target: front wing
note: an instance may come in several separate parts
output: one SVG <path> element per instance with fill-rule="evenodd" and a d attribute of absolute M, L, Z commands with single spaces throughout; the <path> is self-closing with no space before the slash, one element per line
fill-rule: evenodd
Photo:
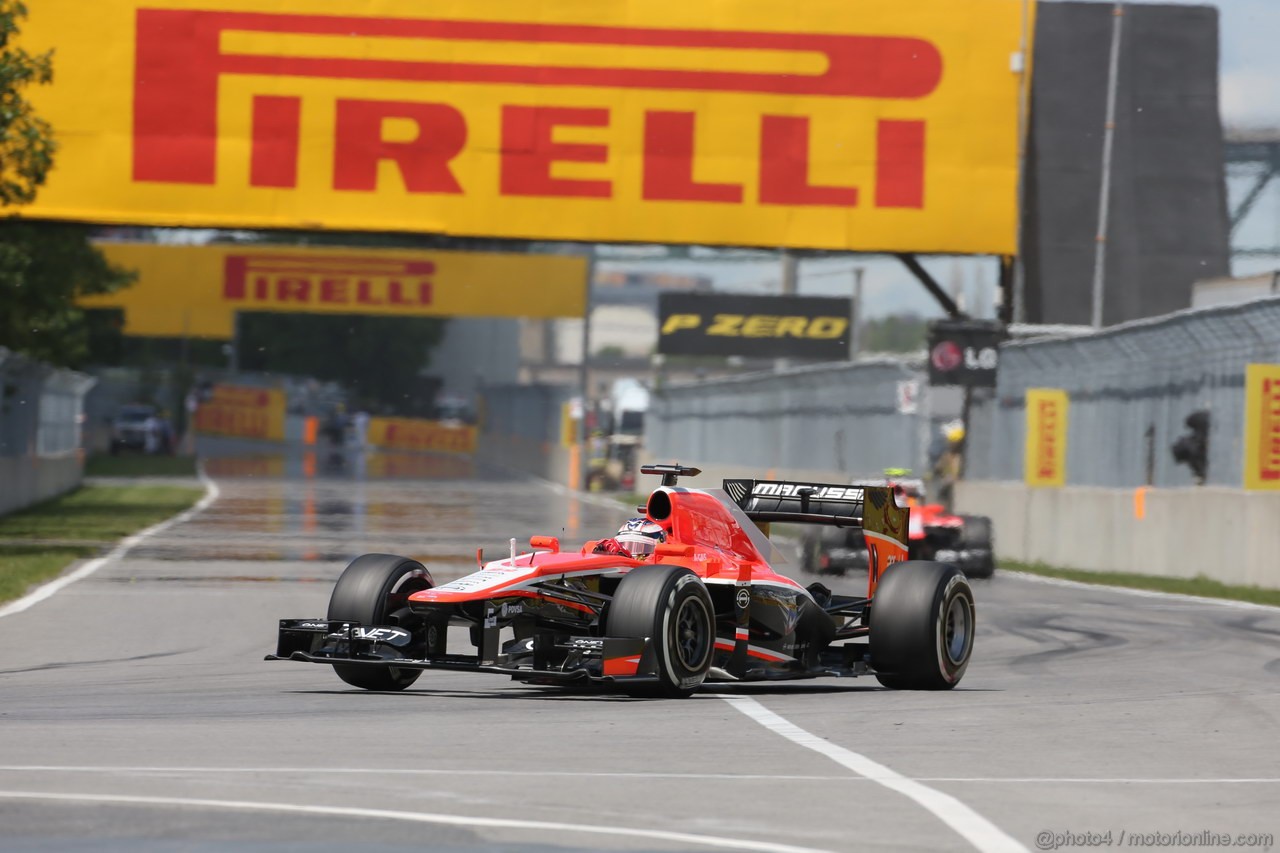
<path fill-rule="evenodd" d="M 536 634 L 514 653 L 499 653 L 495 647 L 475 655 L 427 654 L 420 648 L 414 648 L 412 635 L 404 629 L 390 626 L 366 626 L 356 622 L 321 619 L 281 619 L 276 653 L 265 656 L 268 661 L 286 660 L 325 664 L 389 666 L 404 669 L 436 669 L 507 674 L 519 680 L 541 683 L 585 681 L 589 682 L 641 684 L 658 682 L 656 658 L 647 639 L 573 636 L 559 640 L 548 634 Z"/>

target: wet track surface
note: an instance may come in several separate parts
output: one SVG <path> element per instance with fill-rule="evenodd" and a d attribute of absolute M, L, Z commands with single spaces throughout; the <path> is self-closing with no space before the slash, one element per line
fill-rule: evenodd
<path fill-rule="evenodd" d="M 942 693 L 892 692 L 867 679 L 713 687 L 684 702 L 524 686 L 492 675 L 428 672 L 405 694 L 369 694 L 349 688 L 324 667 L 261 661 L 274 646 L 276 619 L 323 615 L 332 584 L 349 558 L 371 550 L 421 558 L 440 582 L 471 570 L 477 547 L 501 555 L 509 538 L 554 533 L 573 543 L 610 532 L 629 513 L 608 501 L 581 500 L 546 484 L 443 468 L 378 466 L 363 477 L 306 477 L 286 466 L 223 462 L 219 499 L 199 515 L 143 541 L 125 557 L 24 611 L 0 619 L 0 849 L 45 851 L 382 850 L 508 851 L 669 850 L 1038 849 L 1045 833 L 1112 834 L 1111 845 L 1062 842 L 1060 849 L 1127 848 L 1119 833 L 1280 833 L 1280 610 L 1231 606 L 1032 581 L 1008 575 L 975 584 L 980 623 L 974 660 L 959 690 Z M 840 760 L 782 736 L 777 718 L 810 734 L 817 747 L 868 761 Z M 965 835 L 946 819 L 953 802 L 990 822 Z"/>

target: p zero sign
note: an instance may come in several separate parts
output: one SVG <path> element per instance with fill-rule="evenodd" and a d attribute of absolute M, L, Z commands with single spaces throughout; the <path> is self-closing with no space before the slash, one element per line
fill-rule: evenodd
<path fill-rule="evenodd" d="M 659 353 L 677 355 L 742 356 L 764 358 L 802 358 L 828 360 L 848 359 L 851 300 L 844 298 L 769 296 L 747 296 L 731 294 L 688 294 L 667 292 L 659 296 Z"/>
<path fill-rule="evenodd" d="M 813 0 L 784 7 L 761 0 L 691 3 L 674 0 L 440 0 L 431 4 L 390 0 L 39 0 L 23 31 L 24 48 L 56 51 L 56 82 L 32 91 L 37 107 L 59 133 L 58 164 L 27 216 L 164 225 L 401 230 L 533 239 L 758 245 L 860 250 L 1001 253 L 1015 251 L 1018 75 L 1009 70 L 1023 27 L 1023 0 Z"/>

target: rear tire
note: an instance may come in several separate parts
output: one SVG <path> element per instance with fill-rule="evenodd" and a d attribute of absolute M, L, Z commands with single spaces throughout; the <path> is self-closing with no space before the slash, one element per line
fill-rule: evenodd
<path fill-rule="evenodd" d="M 953 688 L 963 677 L 972 652 L 976 622 L 974 598 L 964 573 L 953 565 L 924 561 L 894 563 L 879 581 L 872 599 L 869 636 L 871 663 L 881 684 L 894 689 L 940 690 Z"/>
<path fill-rule="evenodd" d="M 381 554 L 366 554 L 353 561 L 342 573 L 332 593 L 328 610 L 328 619 L 356 622 L 366 625 L 387 625 L 389 615 L 406 606 L 407 597 L 410 593 L 430 588 L 433 584 L 430 575 L 419 562 L 403 557 Z M 333 670 L 345 683 L 367 690 L 386 691 L 403 690 L 416 681 L 421 671 L 416 669 L 399 669 L 387 666 L 333 664 Z"/>
<path fill-rule="evenodd" d="M 964 535 L 960 545 L 961 549 L 982 549 L 988 551 L 988 556 L 981 561 L 965 569 L 966 574 L 975 578 L 991 578 L 995 570 L 992 520 L 987 516 L 962 515 Z"/>
<path fill-rule="evenodd" d="M 606 636 L 650 639 L 660 683 L 658 692 L 669 697 L 686 697 L 695 692 L 705 679 L 712 663 L 715 635 L 714 607 L 705 586 L 695 573 L 684 567 L 653 565 L 635 568 L 622 579 L 609 606 L 606 623 Z"/>

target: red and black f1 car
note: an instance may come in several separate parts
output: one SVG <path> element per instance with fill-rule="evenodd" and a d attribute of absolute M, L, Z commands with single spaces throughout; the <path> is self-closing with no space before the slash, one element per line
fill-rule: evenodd
<path fill-rule="evenodd" d="M 975 599 L 962 571 L 944 563 L 906 560 L 909 508 L 897 506 L 889 488 L 735 479 L 709 490 L 679 487 L 677 478 L 697 475 L 699 469 L 657 464 L 641 470 L 664 478 L 645 505 L 646 517 L 666 529 L 666 539 L 643 561 L 625 554 L 595 553 L 595 541 L 565 553 L 556 538 L 533 536 L 530 552 L 483 564 L 474 574 L 437 587 L 421 563 L 401 557 L 371 553 L 353 560 L 338 580 L 325 618 L 281 620 L 276 653 L 265 658 L 328 664 L 344 682 L 368 690 L 403 690 L 427 668 L 495 672 L 529 683 L 604 682 L 632 691 L 687 697 L 705 683 L 873 674 L 885 686 L 902 689 L 948 689 L 958 684 L 969 662 L 975 631 Z M 773 569 L 780 560 L 766 534 L 772 521 L 859 528 L 871 558 L 866 596 L 832 595 L 818 584 L 808 589 Z M 449 627 L 468 629 L 472 654 L 457 654 L 448 650 Z"/>
<path fill-rule="evenodd" d="M 893 490 L 899 503 L 911 509 L 908 536 L 908 559 L 913 560 L 935 560 L 956 565 L 970 578 L 990 578 L 995 570 L 992 521 L 986 516 L 954 514 L 941 504 L 927 502 L 922 481 L 909 479 L 857 480 L 854 485 L 887 486 Z M 867 570 L 871 558 L 861 530 L 854 528 L 827 528 L 806 531 L 803 542 L 804 563 L 806 568 L 817 573 L 842 575 L 851 570 Z"/>

